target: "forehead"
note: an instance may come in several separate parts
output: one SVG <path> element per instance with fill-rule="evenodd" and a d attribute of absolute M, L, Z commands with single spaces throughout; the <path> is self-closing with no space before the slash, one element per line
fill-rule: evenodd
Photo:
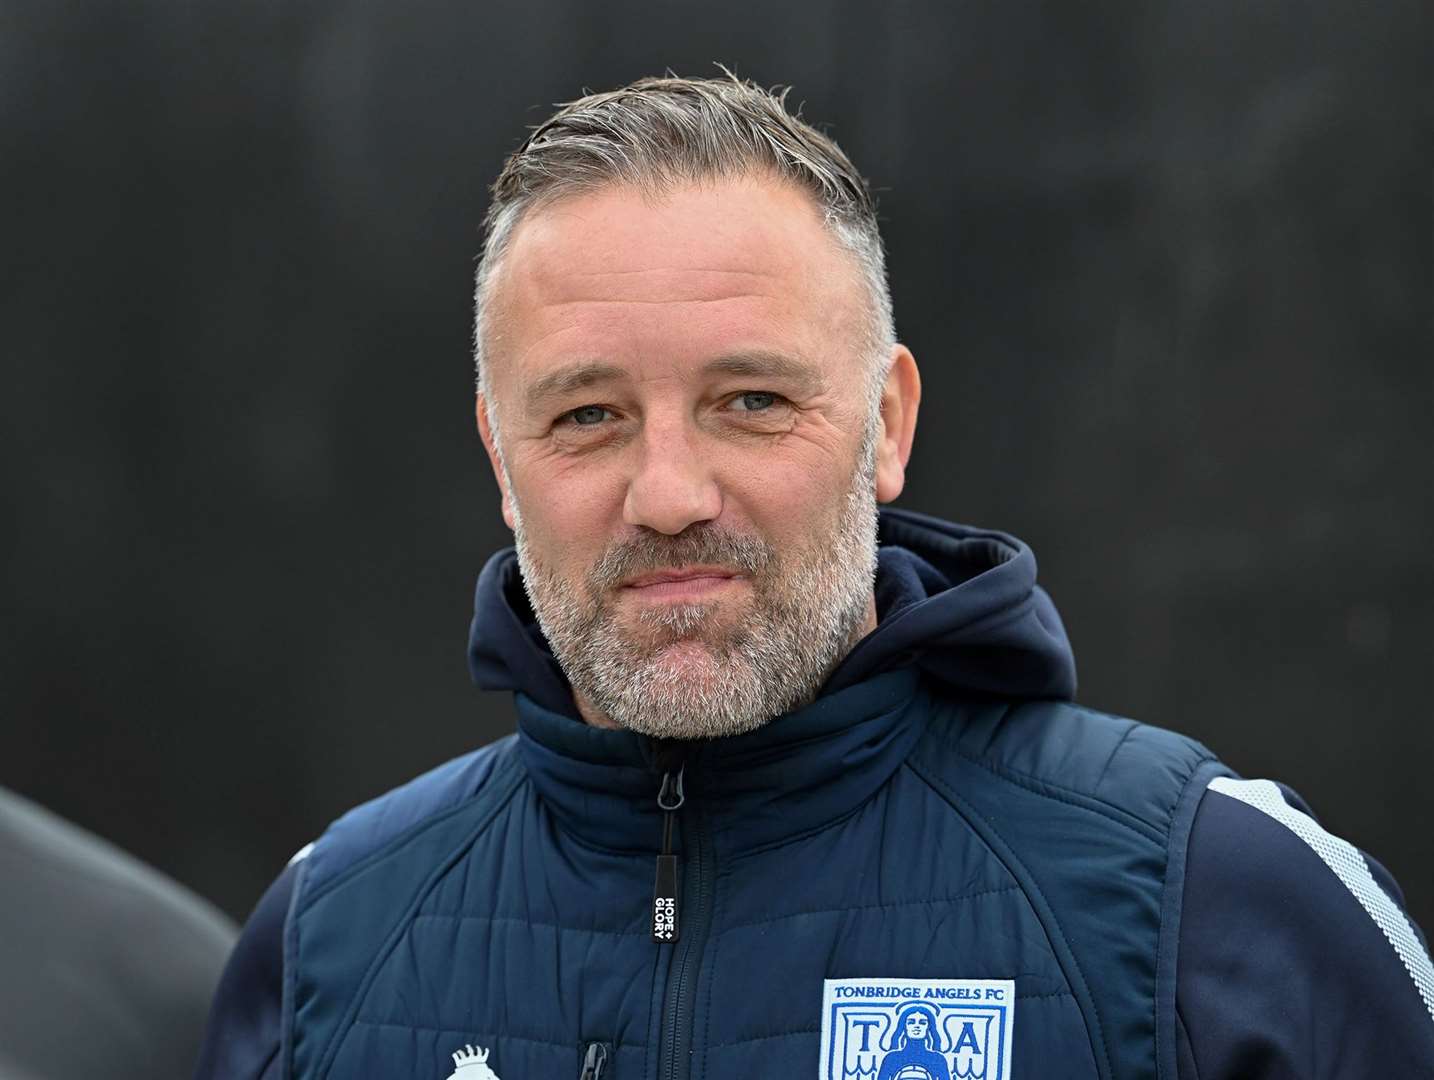
<path fill-rule="evenodd" d="M 659 356 L 669 361 L 709 359 L 714 353 L 735 350 L 790 352 L 827 356 L 846 338 L 854 344 L 862 329 L 863 299 L 855 258 L 839 245 L 810 196 L 791 185 L 763 178 L 741 178 L 681 187 L 654 197 L 628 187 L 603 189 L 542 206 L 519 224 L 494 275 L 488 310 L 492 332 L 488 352 L 498 370 L 524 377 L 554 361 L 575 359 L 624 363 Z"/>

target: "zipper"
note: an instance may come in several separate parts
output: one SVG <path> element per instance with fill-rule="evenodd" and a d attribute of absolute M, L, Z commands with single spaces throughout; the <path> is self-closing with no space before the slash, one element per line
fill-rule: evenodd
<path fill-rule="evenodd" d="M 663 824 L 660 850 L 657 858 L 653 902 L 651 913 L 651 938 L 657 945 L 677 943 L 680 930 L 677 860 L 672 848 L 672 842 L 675 816 L 685 803 L 684 780 L 685 766 L 681 766 L 675 774 L 669 771 L 664 773 L 656 802 L 663 813 Z"/>
<path fill-rule="evenodd" d="M 605 1044 L 596 1042 L 588 1044 L 584 1057 L 579 1080 L 601 1080 L 606 1074 L 606 1068 L 609 1056 L 608 1048 Z"/>
<path fill-rule="evenodd" d="M 683 934 L 681 941 L 673 945 L 665 996 L 658 1080 L 685 1080 L 690 1076 L 692 1020 L 696 999 L 701 958 L 711 923 L 714 887 L 714 857 L 705 817 L 684 798 L 684 856 L 686 862 L 682 892 Z"/>

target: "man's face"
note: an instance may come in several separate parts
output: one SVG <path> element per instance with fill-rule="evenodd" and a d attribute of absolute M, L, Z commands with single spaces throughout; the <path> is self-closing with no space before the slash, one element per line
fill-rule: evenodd
<path fill-rule="evenodd" d="M 623 187 L 572 197 L 534 212 L 520 224 L 494 278 L 487 345 L 489 388 L 497 445 L 480 400 L 479 419 L 497 471 L 529 598 L 587 719 L 665 737 L 702 737 L 746 731 L 811 698 L 835 663 L 874 622 L 875 501 L 891 497 L 893 439 L 869 407 L 864 298 L 853 259 L 836 244 L 806 194 L 774 181 L 753 179 L 682 188 L 655 200 Z"/>

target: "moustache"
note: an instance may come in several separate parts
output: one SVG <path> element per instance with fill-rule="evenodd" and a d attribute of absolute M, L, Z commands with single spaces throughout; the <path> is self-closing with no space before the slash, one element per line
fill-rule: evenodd
<path fill-rule="evenodd" d="M 589 577 L 591 584 L 600 591 L 614 588 L 637 575 L 694 564 L 723 566 L 753 576 L 763 573 L 776 562 L 776 551 L 762 539 L 711 525 L 691 526 L 674 536 L 648 531 L 632 539 L 615 543 L 602 554 Z"/>

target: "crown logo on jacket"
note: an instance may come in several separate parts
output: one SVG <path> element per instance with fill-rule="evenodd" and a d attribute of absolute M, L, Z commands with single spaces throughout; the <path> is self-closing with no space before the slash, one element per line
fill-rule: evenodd
<path fill-rule="evenodd" d="M 456 1069 L 446 1080 L 501 1080 L 486 1064 L 489 1056 L 489 1051 L 481 1047 L 476 1048 L 470 1044 L 451 1055 Z"/>

